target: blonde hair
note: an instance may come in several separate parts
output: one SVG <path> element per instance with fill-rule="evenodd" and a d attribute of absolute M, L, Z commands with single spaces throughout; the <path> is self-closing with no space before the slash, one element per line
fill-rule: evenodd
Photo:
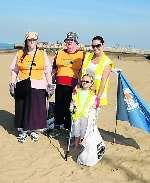
<path fill-rule="evenodd" d="M 94 77 L 93 76 L 89 74 L 86 74 L 82 76 L 79 84 L 79 87 L 82 88 L 82 82 L 81 82 L 84 76 L 85 77 L 86 76 L 90 78 L 92 84 L 91 85 L 89 89 L 91 89 L 89 90 L 95 94 L 96 94 L 96 88 L 94 80 Z"/>

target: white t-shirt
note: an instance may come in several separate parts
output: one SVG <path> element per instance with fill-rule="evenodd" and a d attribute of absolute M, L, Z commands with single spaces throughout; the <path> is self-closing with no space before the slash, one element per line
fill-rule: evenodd
<path fill-rule="evenodd" d="M 94 77 L 95 79 L 95 74 L 96 68 L 98 64 L 95 64 L 91 62 L 90 63 L 87 69 L 87 74 L 88 74 Z"/>

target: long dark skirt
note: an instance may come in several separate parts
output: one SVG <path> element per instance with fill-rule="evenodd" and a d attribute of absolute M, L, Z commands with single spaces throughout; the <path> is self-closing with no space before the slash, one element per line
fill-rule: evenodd
<path fill-rule="evenodd" d="M 47 120 L 46 103 L 46 91 L 43 89 L 31 89 L 31 95 L 23 98 L 15 98 L 15 127 L 18 128 L 23 128 L 23 130 L 34 130 L 46 128 L 47 124 Z"/>

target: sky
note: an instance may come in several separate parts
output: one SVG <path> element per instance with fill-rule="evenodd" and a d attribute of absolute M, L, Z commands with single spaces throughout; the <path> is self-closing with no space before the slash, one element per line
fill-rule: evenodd
<path fill-rule="evenodd" d="M 72 31 L 77 33 L 79 37 L 79 42 L 87 44 L 91 44 L 91 38 L 97 35 L 100 35 L 104 38 L 106 46 L 111 46 L 132 47 L 137 48 L 150 49 L 150 0 L 81 0 L 52 0 L 0 0 L 0 42 L 16 43 L 20 43 L 24 41 L 24 36 L 26 31 L 35 31 L 39 33 L 39 41 L 46 41 L 50 42 L 63 41 L 67 33 L 68 32 Z"/>

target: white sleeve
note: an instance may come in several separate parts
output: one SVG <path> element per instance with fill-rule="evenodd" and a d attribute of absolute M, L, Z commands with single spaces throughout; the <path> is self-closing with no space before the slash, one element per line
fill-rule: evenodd
<path fill-rule="evenodd" d="M 44 62 L 45 60 L 44 65 L 44 72 L 45 74 L 53 72 L 52 71 L 52 66 L 49 60 L 48 56 L 44 50 Z"/>
<path fill-rule="evenodd" d="M 17 63 L 18 56 L 18 52 L 14 57 L 10 66 L 10 70 L 13 71 L 17 74 L 18 74 L 19 70 Z"/>

